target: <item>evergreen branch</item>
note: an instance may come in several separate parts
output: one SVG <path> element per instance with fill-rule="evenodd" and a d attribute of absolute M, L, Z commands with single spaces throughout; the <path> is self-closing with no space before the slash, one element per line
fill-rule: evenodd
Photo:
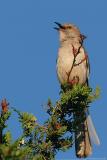
<path fill-rule="evenodd" d="M 25 112 L 21 112 L 14 108 L 13 109 L 18 115 L 19 122 L 21 123 L 21 128 L 23 129 L 23 133 L 16 141 L 12 141 L 11 134 L 8 130 L 6 133 L 3 133 L 3 130 L 6 126 L 6 122 L 12 113 L 7 108 L 4 113 L 3 111 L 3 107 L 1 107 L 0 126 L 1 137 L 0 152 L 1 157 L 0 158 L 2 160 L 10 159 L 19 160 L 29 160 L 27 159 L 36 160 L 51 160 L 55 159 L 55 156 L 58 151 L 61 150 L 65 151 L 72 147 L 74 142 L 74 132 L 78 130 L 80 131 L 81 129 L 80 127 L 76 127 L 81 123 L 83 123 L 84 117 L 80 116 L 84 110 L 84 108 L 89 107 L 90 103 L 91 103 L 96 99 L 99 97 L 99 88 L 96 88 L 95 92 L 89 86 L 74 85 L 71 89 L 69 85 L 65 85 L 63 86 L 64 90 L 61 90 L 60 94 L 60 98 L 54 106 L 49 98 L 47 105 L 47 112 L 49 116 L 48 120 L 42 125 L 38 124 L 37 119 L 35 116 L 29 113 Z M 78 116 L 79 117 L 75 120 L 73 115 L 77 114 Z"/>

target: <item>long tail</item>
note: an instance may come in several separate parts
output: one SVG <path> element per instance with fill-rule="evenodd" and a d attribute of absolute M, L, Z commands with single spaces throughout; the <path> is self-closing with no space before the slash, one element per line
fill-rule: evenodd
<path fill-rule="evenodd" d="M 96 130 L 93 123 L 90 115 L 88 113 L 87 120 L 88 128 L 91 141 L 95 144 L 98 145 L 100 145 L 100 141 L 98 136 L 96 132 Z"/>
<path fill-rule="evenodd" d="M 92 152 L 92 147 L 89 133 L 87 119 L 86 112 L 84 112 L 84 120 L 82 124 L 81 122 L 78 126 L 78 130 L 75 131 L 75 146 L 76 156 L 79 158 L 85 158 L 89 156 Z M 74 118 L 78 118 L 77 116 Z"/>
<path fill-rule="evenodd" d="M 80 158 L 84 158 L 89 156 L 89 154 L 90 156 L 92 152 L 92 148 L 91 141 L 95 144 L 99 145 L 100 144 L 100 140 L 99 139 L 94 126 L 88 111 L 88 109 L 85 113 L 84 111 L 84 118 L 85 116 L 83 123 L 79 125 L 79 129 L 82 131 L 79 131 L 79 130 L 75 132 L 75 144 L 76 156 Z M 74 117 L 77 118 L 79 117 Z"/>

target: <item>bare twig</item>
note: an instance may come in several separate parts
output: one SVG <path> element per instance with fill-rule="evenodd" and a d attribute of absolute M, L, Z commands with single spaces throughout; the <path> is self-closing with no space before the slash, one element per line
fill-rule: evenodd
<path fill-rule="evenodd" d="M 73 53 L 74 57 L 73 63 L 70 70 L 67 74 L 68 77 L 67 82 L 69 82 L 70 75 L 74 66 L 75 66 L 75 63 L 77 55 L 81 52 L 80 51 L 82 44 L 81 45 L 78 49 L 79 50 L 75 50 L 74 46 L 72 44 L 73 49 Z"/>

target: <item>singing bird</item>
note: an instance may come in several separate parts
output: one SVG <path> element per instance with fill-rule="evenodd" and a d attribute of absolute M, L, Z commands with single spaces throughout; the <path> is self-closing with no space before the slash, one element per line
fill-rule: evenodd
<path fill-rule="evenodd" d="M 58 26 L 54 28 L 59 31 L 60 46 L 58 54 L 57 63 L 57 72 L 58 78 L 61 84 L 61 86 L 66 83 L 72 86 L 75 84 L 88 85 L 88 80 L 90 69 L 89 64 L 89 60 L 88 55 L 87 55 L 83 46 L 83 42 L 86 37 L 82 34 L 81 35 L 80 31 L 75 25 L 71 24 L 63 24 L 63 25 L 57 22 L 55 22 L 57 25 Z M 82 130 L 83 131 L 76 131 L 75 134 L 75 146 L 76 156 L 80 158 L 84 158 L 89 156 L 92 152 L 92 141 L 96 144 L 100 144 L 100 142 L 97 134 L 91 119 L 88 109 L 87 108 L 84 112 L 85 117 L 86 117 L 84 121 L 84 126 Z"/>

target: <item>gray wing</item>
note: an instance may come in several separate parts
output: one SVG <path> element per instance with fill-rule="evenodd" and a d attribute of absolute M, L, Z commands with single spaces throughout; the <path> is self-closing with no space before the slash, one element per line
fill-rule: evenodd
<path fill-rule="evenodd" d="M 86 61 L 87 73 L 87 78 L 86 83 L 89 87 L 89 81 L 88 81 L 90 73 L 90 67 L 89 58 L 87 58 Z"/>

